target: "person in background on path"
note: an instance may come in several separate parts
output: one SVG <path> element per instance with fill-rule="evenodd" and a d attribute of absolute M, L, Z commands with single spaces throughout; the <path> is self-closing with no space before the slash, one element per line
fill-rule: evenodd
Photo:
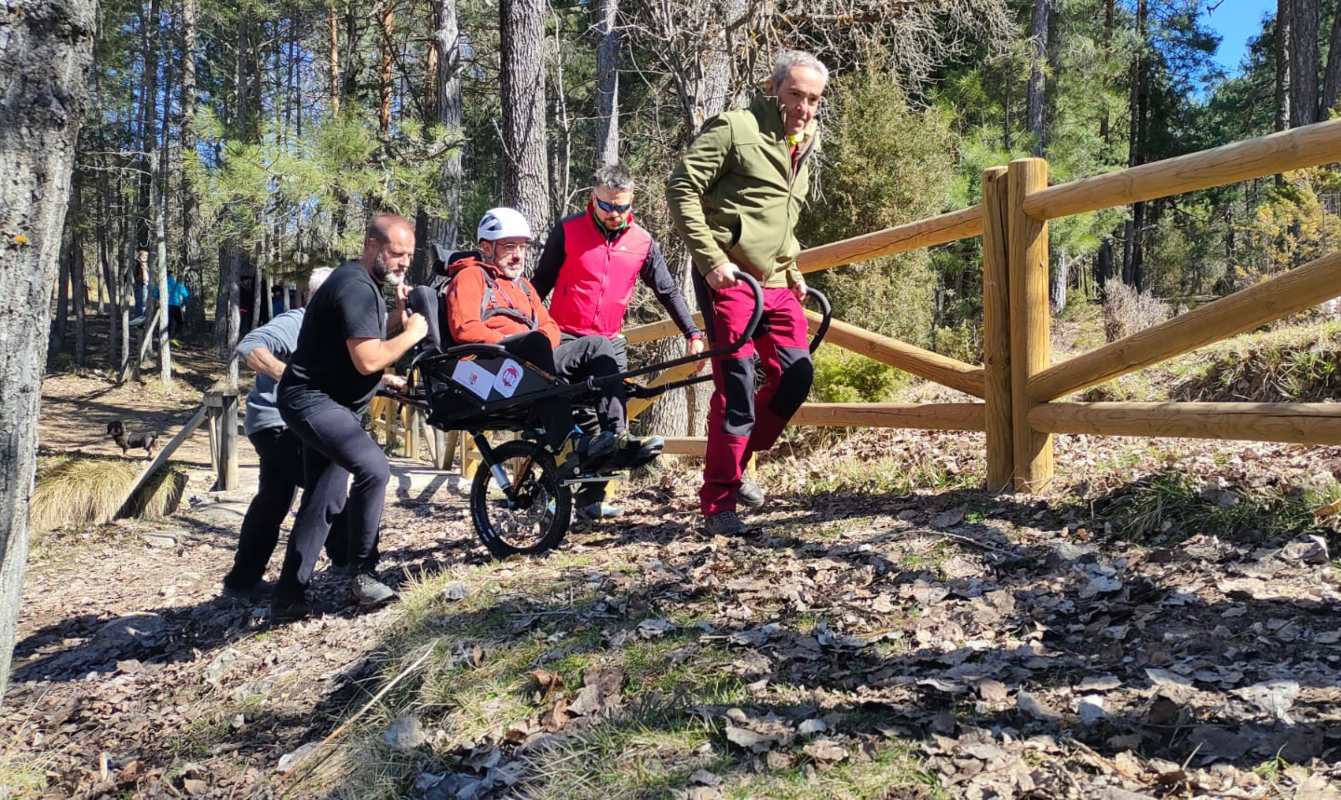
<path fill-rule="evenodd" d="M 136 250 L 136 260 L 133 270 L 132 276 L 134 299 L 134 311 L 131 317 L 142 318 L 145 313 L 146 289 L 148 282 L 148 250 L 142 248 Z"/>
<path fill-rule="evenodd" d="M 755 307 L 751 291 L 733 276 L 736 269 L 747 271 L 764 286 L 764 315 L 752 341 L 730 356 L 713 359 L 714 394 L 709 409 L 704 477 L 699 499 L 707 530 L 714 534 L 741 534 L 748 530 L 736 511 L 738 504 L 756 508 L 765 502 L 763 491 L 741 477 L 752 454 L 770 449 L 808 394 L 814 375 L 801 303 L 807 290 L 796 261 L 801 248 L 793 231 L 809 186 L 809 161 L 818 141 L 816 118 L 829 75 L 826 66 L 811 54 L 785 50 L 777 57 L 771 76 L 748 110 L 726 112 L 708 121 L 675 168 L 666 187 L 670 213 L 693 258 L 695 287 L 710 340 L 718 344 L 732 341 L 745 329 Z M 763 363 L 764 385 L 756 387 L 755 364 Z"/>
<path fill-rule="evenodd" d="M 621 333 L 629 305 L 639 280 L 651 290 L 687 339 L 689 354 L 704 352 L 705 336 L 696 325 L 658 245 L 649 232 L 636 223 L 632 212 L 634 181 L 626 166 L 621 162 L 600 167 L 594 175 L 594 184 L 586 210 L 561 220 L 549 233 L 532 282 L 542 301 L 551 295 L 548 311 L 560 329 L 562 344 L 593 334 L 610 340 L 619 371 L 627 371 L 627 345 Z M 622 509 L 605 503 L 606 483 L 586 483 L 576 495 L 577 518 L 590 520 L 620 516 Z"/>
<path fill-rule="evenodd" d="M 248 333 L 237 345 L 235 352 L 256 374 L 255 386 L 247 397 L 244 429 L 260 460 L 258 489 L 243 519 L 233 566 L 223 580 L 223 594 L 236 599 L 255 600 L 267 588 L 261 579 L 278 541 L 280 527 L 290 508 L 303 474 L 302 443 L 283 421 L 276 405 L 276 388 L 296 347 L 306 310 L 301 308 L 278 315 L 270 322 Z M 327 555 L 336 566 L 343 567 L 348 557 L 341 547 L 348 541 L 342 530 L 342 520 L 338 516 L 331 525 L 339 534 L 326 538 Z M 308 281 L 308 295 L 315 294 L 334 269 L 325 267 L 313 271 Z"/>
<path fill-rule="evenodd" d="M 383 372 L 428 333 L 426 319 L 404 309 L 408 290 L 403 281 L 415 249 L 414 224 L 396 214 L 378 214 L 367 228 L 361 258 L 335 269 L 309 303 L 294 353 L 280 381 L 277 394 L 280 416 L 303 443 L 304 490 L 271 604 L 271 621 L 298 619 L 310 613 L 305 593 L 334 517 L 345 508 L 349 535 L 349 598 L 362 607 L 380 604 L 395 598 L 395 592 L 375 576 L 375 552 L 390 472 L 385 453 L 363 429 L 359 416 L 383 381 Z M 395 313 L 388 318 L 382 286 L 395 288 Z M 404 380 L 387 378 L 386 384 L 403 390 Z M 388 330 L 400 330 L 388 339 Z"/>
<path fill-rule="evenodd" d="M 190 295 L 189 288 L 175 277 L 175 273 L 170 271 L 167 276 L 168 292 L 168 328 L 170 336 L 176 336 L 184 322 L 185 305 Z M 151 286 L 151 295 L 155 300 L 159 300 L 159 289 L 156 283 Z"/>

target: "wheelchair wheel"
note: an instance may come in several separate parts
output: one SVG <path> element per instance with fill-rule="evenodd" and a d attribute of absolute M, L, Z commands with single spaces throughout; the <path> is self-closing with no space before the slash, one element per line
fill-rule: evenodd
<path fill-rule="evenodd" d="M 477 535 L 495 557 L 503 558 L 511 555 L 541 553 L 553 548 L 561 542 L 569 526 L 572 500 L 571 490 L 560 483 L 557 467 L 551 455 L 537 443 L 516 439 L 493 449 L 498 464 L 494 469 L 482 463 L 474 475 L 470 495 L 470 510 Z M 494 474 L 497 469 L 502 470 L 513 491 L 507 493 L 499 486 Z"/>

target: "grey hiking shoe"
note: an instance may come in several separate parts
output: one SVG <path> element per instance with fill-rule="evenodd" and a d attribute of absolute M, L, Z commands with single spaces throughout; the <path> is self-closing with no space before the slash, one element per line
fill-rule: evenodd
<path fill-rule="evenodd" d="M 397 598 L 396 592 L 372 575 L 366 572 L 359 572 L 350 579 L 348 586 L 348 593 L 351 601 L 360 606 L 377 606 Z"/>
<path fill-rule="evenodd" d="M 744 478 L 736 493 L 736 498 L 738 505 L 751 509 L 756 509 L 764 505 L 766 496 L 761 487 L 752 481 Z"/>
<path fill-rule="evenodd" d="M 554 454 L 560 477 L 575 477 L 585 468 L 614 451 L 617 445 L 616 434 L 606 431 L 590 436 L 574 430 L 565 440 L 558 453 Z"/>
<path fill-rule="evenodd" d="M 748 532 L 749 528 L 734 511 L 722 511 L 707 517 L 705 521 L 705 529 L 709 535 L 741 535 Z"/>

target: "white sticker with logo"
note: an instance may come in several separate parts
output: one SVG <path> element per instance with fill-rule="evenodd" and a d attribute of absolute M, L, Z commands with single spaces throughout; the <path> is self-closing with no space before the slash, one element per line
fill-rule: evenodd
<path fill-rule="evenodd" d="M 496 376 L 493 387 L 499 394 L 506 398 L 511 398 L 519 385 L 523 376 L 523 368 L 515 361 L 507 358 Z"/>
<path fill-rule="evenodd" d="M 473 361 L 462 360 L 457 363 L 452 375 L 454 381 L 470 390 L 482 399 L 487 399 L 494 382 L 495 375 Z"/>

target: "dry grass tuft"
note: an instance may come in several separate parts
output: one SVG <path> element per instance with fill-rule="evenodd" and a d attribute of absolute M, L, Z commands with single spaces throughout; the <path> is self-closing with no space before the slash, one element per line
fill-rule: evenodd
<path fill-rule="evenodd" d="M 30 526 L 35 533 L 86 524 L 101 524 L 111 521 L 119 510 L 118 504 L 143 467 L 143 462 L 99 456 L 75 455 L 42 459 L 39 463 L 30 513 Z M 172 513 L 180 503 L 187 484 L 187 474 L 170 466 L 158 472 L 130 501 L 130 515 L 159 520 Z"/>

